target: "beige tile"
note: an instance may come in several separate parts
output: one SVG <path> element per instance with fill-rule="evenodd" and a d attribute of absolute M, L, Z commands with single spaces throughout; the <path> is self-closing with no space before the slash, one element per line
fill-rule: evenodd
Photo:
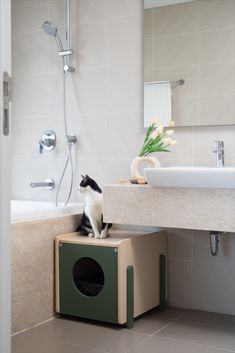
<path fill-rule="evenodd" d="M 198 110 L 197 99 L 195 98 L 173 98 L 172 101 L 172 117 L 175 122 L 176 122 L 176 126 L 192 126 L 196 125 L 197 121 Z"/>
<path fill-rule="evenodd" d="M 199 99 L 199 108 L 198 125 L 231 125 L 235 123 L 235 100 L 233 95 L 229 95 L 225 96 L 219 96 L 203 97 Z"/>
<path fill-rule="evenodd" d="M 40 31 L 43 23 L 48 16 L 48 0 L 34 0 L 30 1 L 26 0 L 12 0 L 12 34 L 19 33 L 34 31 Z M 25 15 L 30 13 L 30 17 Z"/>
<path fill-rule="evenodd" d="M 108 20 L 107 25 L 107 57 L 108 65 L 126 65 L 134 63 L 140 60 L 143 50 L 141 41 L 142 33 L 142 26 L 140 26 L 140 21 L 139 17 L 124 17 L 120 18 L 115 18 Z"/>
<path fill-rule="evenodd" d="M 147 70 L 152 72 L 152 40 L 151 38 L 145 38 L 144 41 L 144 70 L 148 71 Z"/>
<path fill-rule="evenodd" d="M 174 306 L 182 308 L 192 308 L 191 277 L 191 263 L 192 262 L 188 261 L 169 259 L 168 262 L 168 287 L 167 302 L 170 306 Z"/>
<path fill-rule="evenodd" d="M 49 129 L 51 126 L 48 119 L 38 118 L 40 119 L 12 119 L 12 139 L 11 154 L 12 158 L 17 159 L 28 159 L 33 158 L 37 159 L 44 158 L 42 159 L 48 158 L 49 154 L 46 152 L 42 155 L 39 154 L 39 141 L 43 134 L 45 130 Z"/>
<path fill-rule="evenodd" d="M 49 20 L 55 24 L 56 24 L 57 27 L 64 27 L 65 25 L 65 4 L 63 0 L 48 0 L 49 6 Z M 71 9 L 70 7 L 71 15 L 71 21 L 73 24 L 72 20 L 74 12 L 74 5 L 72 1 L 70 3 Z M 60 32 L 60 36 L 62 33 L 63 32 Z"/>
<path fill-rule="evenodd" d="M 105 68 L 99 68 L 97 69 L 86 69 L 77 71 L 74 75 L 69 77 L 68 84 L 69 85 L 68 92 L 68 114 L 72 115 L 89 114 L 100 113 L 105 111 L 106 105 L 105 80 Z"/>
<path fill-rule="evenodd" d="M 235 126 L 210 126 L 208 127 L 198 127 L 194 129 L 194 135 L 193 146 L 194 154 L 193 158 L 198 160 L 202 158 L 206 159 L 208 162 L 211 161 L 211 165 L 216 166 L 216 156 L 212 152 L 215 147 L 214 140 L 223 140 L 225 145 L 225 165 L 226 163 L 226 159 L 230 159 L 234 156 L 235 146 Z"/>
<path fill-rule="evenodd" d="M 193 259 L 196 261 L 200 261 L 212 263 L 214 262 L 218 263 L 229 264 L 234 264 L 235 260 L 235 239 L 234 234 L 221 235 L 219 241 L 219 254 L 215 257 L 211 256 L 209 237 L 209 232 L 203 231 L 193 231 L 193 246 L 194 244 L 193 253 Z"/>
<path fill-rule="evenodd" d="M 73 40 L 72 38 L 74 54 L 73 57 L 73 61 L 71 61 L 77 69 L 94 67 L 105 66 L 105 22 L 103 21 L 98 22 L 86 23 L 75 26 L 74 25 L 72 29 L 73 33 Z"/>
<path fill-rule="evenodd" d="M 235 4 L 233 0 L 222 0 L 224 1 L 216 0 L 199 0 L 199 30 L 209 30 L 214 29 L 234 27 L 235 21 L 234 16 L 235 8 Z"/>
<path fill-rule="evenodd" d="M 12 36 L 12 69 L 13 75 L 34 74 L 44 73 L 48 72 L 48 62 L 49 40 L 49 36 L 44 33 L 44 30 L 39 32 L 35 32 L 16 35 Z"/>
<path fill-rule="evenodd" d="M 107 0 L 107 14 L 108 18 L 122 17 L 137 16 L 141 19 L 143 8 L 143 4 L 141 0 L 135 0 L 133 3 L 133 0 Z"/>
<path fill-rule="evenodd" d="M 202 310 L 228 314 L 235 314 L 235 305 L 234 301 L 235 291 L 235 286 L 234 281 L 231 281 L 234 275 L 234 265 L 225 265 L 213 263 L 202 262 L 194 262 L 193 265 L 192 279 L 193 287 L 192 293 L 193 297 L 192 307 Z"/>
<path fill-rule="evenodd" d="M 189 353 L 187 352 L 196 353 L 215 353 L 215 349 L 212 347 L 210 347 L 194 344 L 187 342 L 181 341 L 174 339 L 174 340 L 166 338 L 163 338 L 156 335 L 154 335 L 148 339 L 143 343 L 137 346 L 136 348 L 129 351 L 131 353 L 151 353 L 155 352 L 160 353 L 166 353 L 170 352 L 179 353 Z M 225 353 L 228 351 L 224 350 L 221 350 L 216 348 L 216 353 Z M 156 352 L 156 348 L 157 346 L 157 350 Z"/>
<path fill-rule="evenodd" d="M 189 34 L 185 35 L 172 36 L 161 38 L 155 38 L 153 41 L 153 67 L 155 68 L 171 66 L 177 66 L 192 65 L 197 63 L 197 45 L 196 34 Z"/>
<path fill-rule="evenodd" d="M 144 82 L 151 82 L 152 80 L 152 70 L 144 70 Z"/>
<path fill-rule="evenodd" d="M 106 107 L 108 112 L 133 111 L 139 112 L 143 110 L 143 87 L 140 83 L 142 79 L 142 83 L 143 81 L 142 75 L 143 75 L 141 62 L 132 65 L 124 66 L 120 66 L 107 68 L 107 90 L 106 101 L 107 105 Z"/>
<path fill-rule="evenodd" d="M 234 67 L 234 63 L 222 63 L 218 64 L 200 65 L 199 70 L 199 96 L 201 97 L 205 96 L 218 95 L 226 95 L 230 94 L 230 95 L 235 93 L 235 83 L 234 76 L 235 72 Z"/>
<path fill-rule="evenodd" d="M 12 115 L 15 119 L 19 117 L 23 118 L 30 117 L 28 118 L 37 117 L 48 116 L 49 112 L 49 88 L 48 88 L 50 81 L 49 76 L 45 75 L 40 75 L 36 76 L 29 76 L 23 77 L 13 78 L 13 83 L 14 87 L 13 94 L 12 111 Z"/>
<path fill-rule="evenodd" d="M 88 349 L 93 349 L 105 351 L 105 352 L 122 353 L 136 346 L 148 337 L 147 335 L 133 332 L 130 330 L 128 331 L 119 327 L 112 326 L 103 324 L 99 324 L 89 321 L 86 322 L 77 320 L 76 321 L 72 321 L 60 319 L 56 319 L 44 325 L 35 328 L 31 330 L 31 335 L 32 339 L 35 337 L 47 339 L 51 339 L 74 345 L 81 347 L 85 347 Z"/>
<path fill-rule="evenodd" d="M 152 9 L 145 9 L 144 12 L 144 38 L 148 37 L 152 37 Z"/>
<path fill-rule="evenodd" d="M 199 63 L 205 63 L 222 62 L 233 61 L 235 57 L 235 45 L 234 47 L 235 34 L 234 29 L 227 29 L 225 30 L 218 30 L 206 32 L 199 33 Z"/>
<path fill-rule="evenodd" d="M 107 142 L 107 153 L 108 159 L 131 159 L 135 158 L 138 154 L 142 146 L 144 139 L 145 135 L 145 131 L 143 125 L 143 117 L 141 113 L 115 113 L 111 114 L 108 114 L 108 119 Z"/>
<path fill-rule="evenodd" d="M 177 5 L 157 7 L 153 9 L 153 37 L 166 36 L 171 34 L 186 33 L 195 32 L 197 23 L 197 6 L 196 2 L 189 2 L 191 3 L 175 4 Z"/>
<path fill-rule="evenodd" d="M 159 333 L 159 336 L 162 337 L 174 340 L 192 343 L 202 346 L 207 346 L 208 349 L 212 347 L 214 353 L 216 349 L 223 350 L 233 350 L 235 345 L 235 341 L 234 330 L 230 330 L 226 329 L 212 327 L 204 325 L 197 325 L 186 322 L 181 321 L 171 325 L 163 331 Z M 202 352 L 206 352 L 206 348 L 204 347 Z"/>
<path fill-rule="evenodd" d="M 103 20 L 105 19 L 105 11 L 106 1 L 104 0 L 72 0 L 71 3 L 72 14 L 71 19 L 73 24 L 77 24 L 89 22 L 93 22 Z"/>
<path fill-rule="evenodd" d="M 130 173 L 130 165 L 132 161 L 133 160 L 107 160 L 106 173 L 106 184 L 112 184 L 117 182 L 118 180 L 123 179 L 127 179 L 129 180 L 131 176 Z"/>
<path fill-rule="evenodd" d="M 168 229 L 168 257 L 170 258 L 174 258 L 187 260 L 191 260 L 192 256 L 193 244 L 193 233 L 191 230 L 175 229 Z"/>
<path fill-rule="evenodd" d="M 193 97 L 197 95 L 197 75 L 198 69 L 196 65 L 194 66 L 189 66 L 172 68 L 172 67 L 158 69 L 154 69 L 152 72 L 152 77 L 153 81 L 163 81 L 165 80 L 176 81 L 180 79 L 184 79 L 185 83 L 183 85 L 175 87 L 172 90 L 172 96 L 176 98 L 185 97 Z"/>

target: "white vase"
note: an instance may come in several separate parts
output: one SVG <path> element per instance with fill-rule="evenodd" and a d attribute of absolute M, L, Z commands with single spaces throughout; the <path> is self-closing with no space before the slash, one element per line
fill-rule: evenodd
<path fill-rule="evenodd" d="M 144 178 L 144 176 L 140 174 L 140 166 L 147 163 L 147 168 L 159 168 L 161 167 L 160 163 L 156 157 L 154 156 L 147 156 L 145 157 L 136 157 L 132 162 L 130 168 L 130 173 L 132 178 L 136 179 L 140 179 Z"/>

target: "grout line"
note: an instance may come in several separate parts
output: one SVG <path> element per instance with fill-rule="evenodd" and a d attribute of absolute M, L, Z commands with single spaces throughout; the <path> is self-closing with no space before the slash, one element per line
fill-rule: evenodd
<path fill-rule="evenodd" d="M 55 316 L 49 319 L 34 325 L 33 325 L 26 329 L 20 330 L 22 331 L 17 331 L 17 332 L 11 335 L 11 337 L 13 337 L 20 334 L 28 331 L 34 328 L 42 325 L 48 322 L 52 321 L 58 317 L 59 316 Z"/>

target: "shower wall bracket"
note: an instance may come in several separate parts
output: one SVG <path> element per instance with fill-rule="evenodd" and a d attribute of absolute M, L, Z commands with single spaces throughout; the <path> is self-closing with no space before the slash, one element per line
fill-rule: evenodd
<path fill-rule="evenodd" d="M 219 245 L 220 237 L 221 235 L 225 235 L 229 234 L 227 232 L 211 231 L 210 232 L 210 237 L 209 235 L 210 243 L 210 247 L 211 253 L 213 256 L 217 256 L 219 251 Z"/>

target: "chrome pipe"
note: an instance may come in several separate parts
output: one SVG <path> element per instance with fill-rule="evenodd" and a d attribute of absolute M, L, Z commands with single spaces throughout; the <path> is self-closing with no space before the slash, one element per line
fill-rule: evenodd
<path fill-rule="evenodd" d="M 39 188 L 37 187 L 42 188 L 40 187 L 44 188 L 48 188 L 46 189 L 51 190 L 54 188 L 55 184 L 54 180 L 50 178 L 47 179 L 43 182 L 31 182 L 30 185 L 32 188 Z"/>

